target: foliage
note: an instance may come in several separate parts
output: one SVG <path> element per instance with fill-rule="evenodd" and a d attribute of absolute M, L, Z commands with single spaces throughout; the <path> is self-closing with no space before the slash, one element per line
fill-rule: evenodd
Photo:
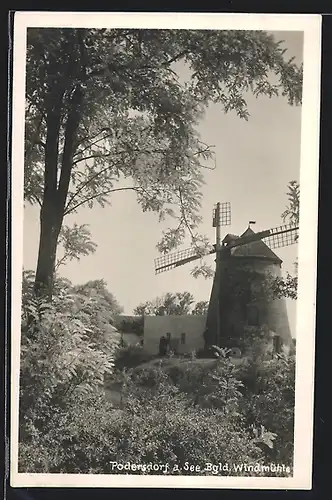
<path fill-rule="evenodd" d="M 120 348 L 117 353 L 115 360 L 115 368 L 118 370 L 134 368 L 135 367 L 151 360 L 155 357 L 145 350 L 143 346 L 137 345 L 131 345 L 129 346 Z"/>
<path fill-rule="evenodd" d="M 52 304 L 42 298 L 35 297 L 33 290 L 34 273 L 26 272 L 23 277 L 22 321 L 21 339 L 20 428 L 22 436 L 29 441 L 35 428 L 41 429 L 52 414 L 61 408 L 65 410 L 79 397 L 89 396 L 103 387 L 105 375 L 113 372 L 115 355 L 118 345 L 118 340 L 110 324 L 111 309 L 99 303 L 100 296 L 88 296 L 76 290 L 67 280 L 64 287 L 56 283 Z"/>
<path fill-rule="evenodd" d="M 74 291 L 78 293 L 79 295 L 87 298 L 91 301 L 95 300 L 94 305 L 98 305 L 99 309 L 104 311 L 108 320 L 113 323 L 113 319 L 115 315 L 119 315 L 123 312 L 123 308 L 119 304 L 112 293 L 108 291 L 106 282 L 102 279 L 98 280 L 93 280 L 86 283 L 82 285 L 78 285 L 74 287 Z"/>
<path fill-rule="evenodd" d="M 277 298 L 281 298 L 283 297 L 293 299 L 297 299 L 298 277 L 297 275 L 293 276 L 289 273 L 286 273 L 286 277 L 278 277 L 273 280 L 271 284 L 272 290 L 273 295 Z"/>
<path fill-rule="evenodd" d="M 235 111 L 239 117 L 247 119 L 249 114 L 244 96 L 248 90 L 257 95 L 284 95 L 290 104 L 301 104 L 302 69 L 285 57 L 285 51 L 273 36 L 261 31 L 220 31 L 44 28 L 29 28 L 27 46 L 25 177 L 24 195 L 26 200 L 41 205 L 41 237 L 36 275 L 36 292 L 45 289 L 48 295 L 52 294 L 52 275 L 56 262 L 56 250 L 64 217 L 84 205 L 92 208 L 96 202 L 103 206 L 110 202 L 110 196 L 119 191 L 134 191 L 143 211 L 156 211 L 160 218 L 172 217 L 176 225 L 165 232 L 159 246 L 160 251 L 170 250 L 182 242 L 188 230 L 193 241 L 197 239 L 195 232 L 200 220 L 201 187 L 204 181 L 202 171 L 211 157 L 211 148 L 198 137 L 196 125 L 210 102 L 218 103 L 224 112 Z M 184 82 L 179 66 L 188 74 Z M 276 75 L 275 83 L 271 83 L 269 75 Z"/>
<path fill-rule="evenodd" d="M 215 410 L 192 405 L 187 397 L 181 394 L 176 387 L 167 381 L 167 376 L 158 368 L 156 384 L 143 387 L 126 377 L 123 392 L 123 405 L 121 410 L 114 410 L 102 400 L 101 396 L 90 397 L 88 406 L 80 399 L 65 412 L 60 410 L 54 413 L 42 432 L 34 432 L 34 447 L 25 442 L 21 444 L 20 470 L 44 472 L 69 472 L 118 473 L 112 467 L 112 461 L 123 463 L 128 461 L 133 464 L 169 463 L 168 473 L 183 474 L 184 463 L 200 464 L 203 469 L 207 462 L 246 462 L 262 460 L 263 454 L 255 443 L 253 434 L 246 432 L 243 427 Z M 174 466 L 178 466 L 177 470 L 173 471 Z M 159 473 L 152 470 L 150 474 Z"/>
<path fill-rule="evenodd" d="M 242 377 L 247 389 L 245 393 L 246 418 L 248 425 L 253 425 L 257 428 L 261 425 L 276 435 L 273 451 L 265 450 L 268 452 L 268 456 L 280 463 L 289 463 L 290 459 L 293 455 L 294 437 L 294 418 L 295 396 L 295 356 L 278 355 L 272 359 L 258 364 L 253 361 L 246 369 Z"/>
<path fill-rule="evenodd" d="M 244 262 L 236 263 L 236 265 L 232 266 L 227 273 L 227 290 L 230 290 L 229 297 L 224 297 L 230 307 L 233 305 L 231 298 L 236 297 L 235 304 L 240 304 L 245 307 L 249 304 L 257 304 L 264 300 L 271 298 L 270 281 L 264 268 L 263 272 L 255 268 L 252 263 Z"/>
<path fill-rule="evenodd" d="M 86 224 L 79 225 L 75 223 L 72 228 L 65 225 L 62 226 L 59 235 L 58 244 L 62 246 L 63 253 L 62 257 L 57 260 L 55 267 L 55 271 L 57 271 L 59 267 L 67 262 L 75 259 L 79 261 L 82 256 L 86 256 L 90 254 L 95 253 L 97 246 L 91 239 L 91 234 L 89 229 Z"/>
<path fill-rule="evenodd" d="M 144 318 L 140 316 L 139 317 L 121 316 L 122 317 L 115 318 L 115 325 L 119 332 L 124 333 L 133 333 L 137 335 L 138 336 L 142 337 L 144 333 Z"/>
<path fill-rule="evenodd" d="M 194 309 L 193 307 L 192 314 L 195 315 L 205 315 L 207 314 L 209 302 L 207 301 L 200 301 L 196 303 Z"/>
<path fill-rule="evenodd" d="M 298 269 L 298 264 L 296 261 L 294 264 L 295 271 L 293 276 L 288 271 L 285 277 L 278 277 L 271 281 L 271 287 L 274 297 L 279 298 L 285 297 L 295 300 L 297 299 L 298 277 L 297 273 Z M 283 221 L 295 225 L 299 225 L 300 203 L 300 187 L 298 182 L 293 180 L 289 182 L 287 196 L 288 194 L 288 204 L 285 210 L 282 214 Z"/>
<path fill-rule="evenodd" d="M 200 265 L 196 266 L 192 269 L 191 274 L 194 278 L 202 277 L 205 279 L 210 279 L 214 277 L 214 271 L 211 266 L 204 262 L 203 261 Z"/>
<path fill-rule="evenodd" d="M 288 194 L 288 201 L 289 203 L 286 208 L 282 215 L 284 222 L 288 221 L 289 223 L 294 224 L 299 224 L 300 197 L 300 187 L 298 182 L 293 180 L 289 182 L 287 196 Z"/>
<path fill-rule="evenodd" d="M 194 296 L 189 292 L 178 292 L 176 293 L 166 293 L 163 297 L 158 297 L 152 301 L 148 301 L 137 306 L 134 310 L 134 314 L 139 315 L 154 315 L 158 316 L 169 315 L 184 315 L 189 314 L 191 307 L 194 302 Z"/>
<path fill-rule="evenodd" d="M 292 407 L 294 400 L 292 361 L 282 357 L 260 365 L 254 384 L 250 385 L 249 380 L 252 373 L 248 366 L 237 368 L 222 352 L 218 359 L 206 361 L 154 362 L 121 372 L 121 368 L 128 365 L 128 359 L 141 363 L 148 360 L 143 348 L 138 346 L 116 351 L 116 339 L 104 332 L 98 320 L 97 298 L 89 308 L 80 302 L 89 296 L 71 288 L 68 282 L 55 294 L 51 304 L 32 295 L 33 275 L 29 274 L 24 281 L 22 328 L 19 472 L 72 473 L 124 473 L 112 467 L 112 462 L 138 464 L 169 463 L 168 474 L 198 474 L 184 469 L 186 462 L 202 466 L 202 474 L 213 474 L 203 469 L 207 463 L 265 463 L 269 460 L 289 464 L 292 453 Z M 121 408 L 115 408 L 106 400 L 102 387 L 105 377 L 122 385 Z M 38 333 L 28 325 L 31 313 L 38 317 Z M 130 471 L 130 473 L 160 474 L 148 468 L 144 471 Z M 212 472 L 216 474 L 234 474 L 233 470 Z M 237 475 L 254 475 L 254 472 L 238 471 Z"/>
<path fill-rule="evenodd" d="M 242 395 L 239 390 L 242 385 L 241 381 L 236 378 L 237 369 L 229 358 L 223 357 L 222 360 L 217 360 L 207 364 L 193 364 L 189 363 L 172 367 L 168 371 L 170 377 L 176 384 L 181 391 L 194 396 L 194 403 L 206 408 L 217 408 L 221 410 L 224 415 L 230 415 L 237 418 L 240 414 L 237 412 L 239 399 Z"/>

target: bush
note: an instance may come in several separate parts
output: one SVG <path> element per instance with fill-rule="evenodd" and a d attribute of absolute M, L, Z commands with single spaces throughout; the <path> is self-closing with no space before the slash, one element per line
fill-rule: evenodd
<path fill-rule="evenodd" d="M 109 333 L 109 310 L 104 311 L 98 302 L 98 295 L 92 298 L 73 291 L 68 282 L 63 286 L 56 286 L 52 303 L 36 298 L 33 293 L 33 274 L 24 275 L 23 284 L 21 346 L 20 401 L 20 438 L 23 443 L 34 448 L 39 433 L 43 433 L 58 412 L 66 412 L 76 400 L 88 401 L 89 397 L 103 388 L 105 376 L 113 373 L 115 352 L 118 347 L 118 339 Z"/>
<path fill-rule="evenodd" d="M 119 349 L 116 356 L 115 361 L 115 367 L 117 370 L 121 370 L 125 368 L 133 368 L 143 363 L 150 361 L 156 357 L 145 350 L 142 346 L 138 345 L 131 345 Z"/>
<path fill-rule="evenodd" d="M 193 405 L 189 399 L 179 393 L 178 389 L 168 382 L 166 374 L 160 370 L 158 383 L 152 388 L 139 387 L 128 378 L 124 390 L 124 402 L 122 410 L 115 410 L 103 402 L 102 396 L 90 395 L 88 399 L 78 398 L 67 410 L 61 409 L 53 414 L 42 432 L 36 432 L 33 446 L 22 442 L 20 449 L 20 469 L 26 472 L 109 473 L 120 472 L 112 469 L 112 462 L 124 463 L 128 461 L 133 464 L 169 463 L 169 473 L 180 474 L 186 462 L 199 465 L 204 469 L 207 462 L 249 463 L 253 461 L 262 461 L 263 455 L 252 436 L 240 425 L 234 422 L 218 410 L 206 409 Z M 234 474 L 232 470 L 221 474 Z M 161 474 L 157 470 L 150 474 Z M 173 472 L 175 465 L 180 469 Z"/>
<path fill-rule="evenodd" d="M 164 381 L 157 390 L 141 392 L 137 397 L 132 393 L 127 395 L 126 409 L 122 417 L 117 423 L 119 440 L 114 443 L 113 454 L 109 459 L 119 461 L 135 463 L 169 463 L 171 473 L 176 465 L 181 470 L 173 472 L 180 474 L 186 462 L 200 465 L 203 469 L 207 462 L 247 463 L 262 459 L 262 452 L 255 444 L 253 439 L 241 426 L 237 425 L 220 412 L 216 410 L 206 409 L 194 405 L 186 398 L 180 395 L 174 386 L 167 386 Z"/>
<path fill-rule="evenodd" d="M 294 442 L 294 418 L 295 396 L 295 356 L 288 357 L 281 355 L 276 358 L 265 362 L 258 366 L 254 364 L 249 365 L 241 375 L 246 388 L 245 393 L 244 403 L 247 425 L 253 425 L 256 427 L 263 426 L 276 435 L 273 449 L 267 451 L 269 458 L 282 463 L 288 463 L 292 462 Z"/>

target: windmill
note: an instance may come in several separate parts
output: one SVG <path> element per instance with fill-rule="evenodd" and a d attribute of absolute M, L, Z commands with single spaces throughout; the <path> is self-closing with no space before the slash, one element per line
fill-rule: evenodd
<path fill-rule="evenodd" d="M 212 345 L 229 348 L 238 351 L 246 327 L 255 327 L 266 326 L 278 341 L 278 346 L 285 345 L 292 346 L 292 340 L 288 320 L 285 299 L 272 299 L 263 290 L 263 282 L 267 276 L 280 277 L 282 260 L 271 250 L 296 243 L 298 236 L 298 225 L 288 224 L 255 233 L 251 227 L 256 221 L 249 221 L 248 227 L 243 234 L 239 236 L 228 234 L 221 241 L 221 227 L 231 225 L 231 208 L 229 202 L 217 203 L 213 211 L 213 226 L 216 232 L 216 243 L 206 251 L 204 255 L 216 254 L 216 268 L 210 298 L 204 335 L 206 348 Z M 155 259 L 155 274 L 162 273 L 202 258 L 202 254 L 198 249 L 190 248 L 165 255 Z"/>

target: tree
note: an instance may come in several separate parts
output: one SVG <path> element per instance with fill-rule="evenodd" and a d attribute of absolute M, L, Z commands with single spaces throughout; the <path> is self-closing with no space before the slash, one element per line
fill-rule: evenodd
<path fill-rule="evenodd" d="M 285 95 L 290 104 L 300 104 L 301 98 L 302 68 L 297 68 L 293 61 L 285 59 L 285 52 L 272 36 L 262 31 L 223 31 L 29 28 L 27 46 L 25 179 L 24 195 L 27 201 L 40 204 L 40 237 L 35 286 L 35 292 L 51 298 L 58 240 L 64 218 L 84 204 L 91 207 L 96 203 L 104 206 L 116 191 L 135 191 L 143 211 L 156 211 L 161 219 L 170 215 L 176 224 L 164 233 L 158 249 L 163 252 L 175 247 L 184 239 L 187 229 L 195 243 L 203 179 L 202 170 L 211 155 L 211 148 L 199 139 L 195 127 L 209 102 L 219 103 L 225 112 L 233 110 L 242 118 L 247 119 L 249 115 L 243 95 L 249 89 L 256 95 Z M 185 84 L 180 81 L 178 67 L 180 63 L 187 68 L 189 75 Z M 269 74 L 277 75 L 277 83 L 270 83 Z"/>
<path fill-rule="evenodd" d="M 300 197 L 300 187 L 298 182 L 293 180 L 289 182 L 287 195 L 288 197 L 288 204 L 285 210 L 281 215 L 284 222 L 288 221 L 290 223 L 295 224 L 299 224 Z"/>
<path fill-rule="evenodd" d="M 287 273 L 285 277 L 277 277 L 272 282 L 272 289 L 273 295 L 277 298 L 289 298 L 294 300 L 297 299 L 297 293 L 298 281 L 297 270 L 298 264 L 296 260 L 294 264 L 295 271 L 294 275 Z M 281 215 L 284 222 L 289 222 L 290 224 L 299 225 L 300 197 L 300 187 L 298 182 L 293 180 L 289 182 L 287 195 L 288 197 L 288 204 L 285 210 Z"/>
<path fill-rule="evenodd" d="M 208 301 L 200 301 L 198 302 L 197 302 L 192 312 L 193 315 L 206 315 L 208 311 L 208 307 L 209 303 Z"/>
<path fill-rule="evenodd" d="M 170 315 L 183 315 L 190 314 L 191 307 L 194 302 L 194 298 L 192 294 L 188 292 L 178 292 L 176 293 L 166 293 L 163 297 L 158 297 L 152 301 L 148 301 L 137 306 L 134 310 L 134 315 L 153 315 L 157 316 Z"/>
<path fill-rule="evenodd" d="M 123 312 L 123 308 L 118 302 L 112 293 L 108 291 L 106 282 L 102 279 L 98 280 L 93 280 L 86 283 L 82 285 L 78 285 L 73 287 L 74 292 L 80 295 L 97 301 L 98 305 L 101 310 L 105 311 L 107 317 L 111 318 L 115 315 L 119 315 Z"/>

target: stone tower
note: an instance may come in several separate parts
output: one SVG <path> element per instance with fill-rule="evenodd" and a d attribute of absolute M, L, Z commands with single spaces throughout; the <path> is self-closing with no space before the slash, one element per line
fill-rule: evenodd
<path fill-rule="evenodd" d="M 291 349 L 293 344 L 289 324 L 285 300 L 273 298 L 268 283 L 269 279 L 281 276 L 281 260 L 261 239 L 235 248 L 230 250 L 227 258 L 216 259 L 216 270 L 210 300 L 206 326 L 206 346 L 214 344 L 227 348 L 242 347 L 246 336 L 248 332 L 264 328 L 272 338 L 277 350 L 284 348 Z M 224 245 L 239 237 L 228 234 L 223 241 Z M 255 232 L 249 227 L 241 236 L 249 236 Z"/>

